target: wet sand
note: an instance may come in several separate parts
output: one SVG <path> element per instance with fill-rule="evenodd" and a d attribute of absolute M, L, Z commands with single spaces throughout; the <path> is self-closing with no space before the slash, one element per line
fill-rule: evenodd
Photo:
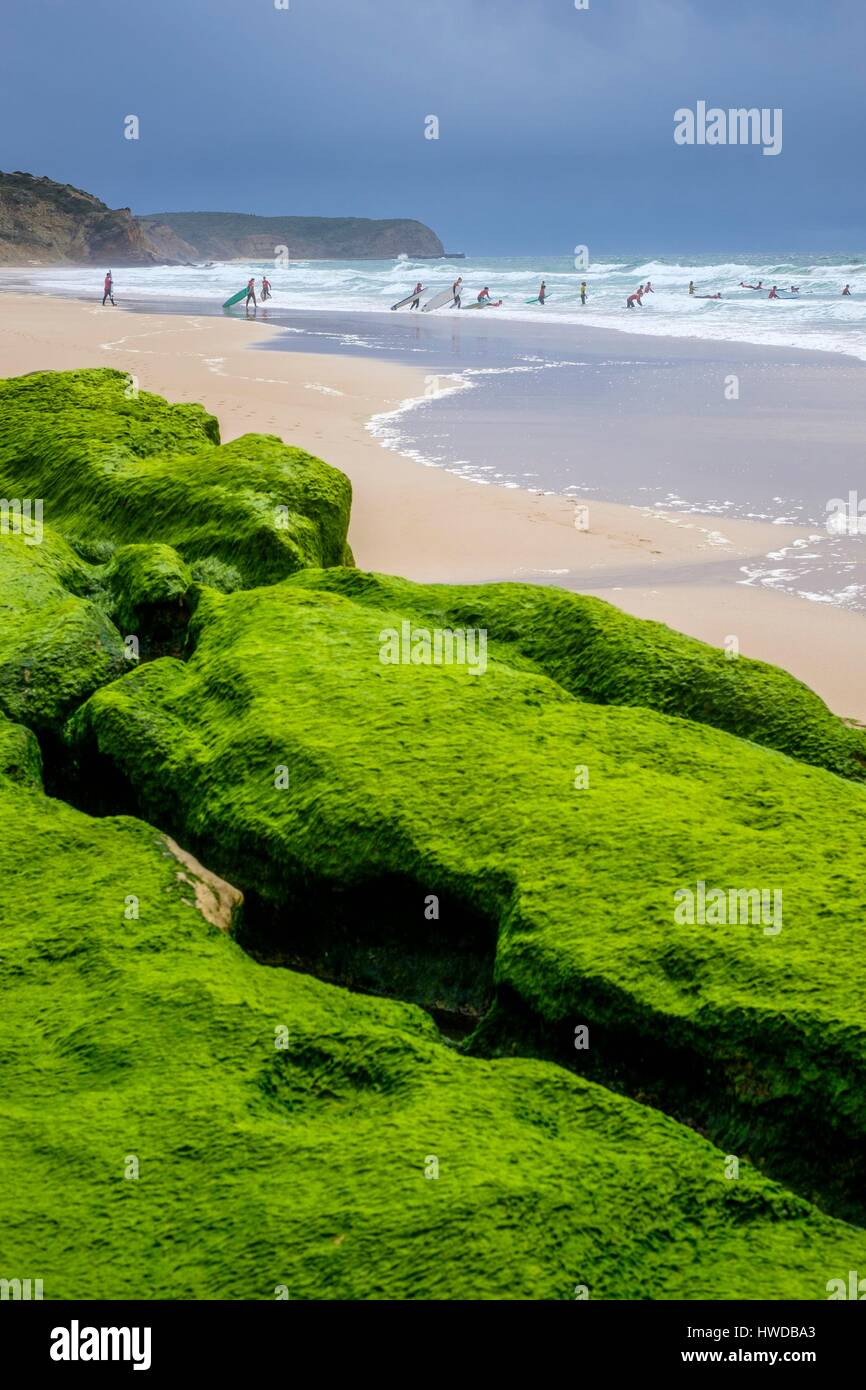
<path fill-rule="evenodd" d="M 817 690 L 839 714 L 866 721 L 866 617 L 736 582 L 741 564 L 760 563 L 767 554 L 808 536 L 810 528 L 634 508 L 615 503 L 577 500 L 472 482 L 444 470 L 424 466 L 383 448 L 366 427 L 369 419 L 425 392 L 424 370 L 371 357 L 321 352 L 261 352 L 258 348 L 280 330 L 250 320 L 199 315 L 135 313 L 46 296 L 4 292 L 0 297 L 0 377 L 48 369 L 110 366 L 133 374 L 141 387 L 177 401 L 199 401 L 218 417 L 224 441 L 249 432 L 273 433 L 324 458 L 351 477 L 354 493 L 350 539 L 358 566 L 426 581 L 475 582 L 507 579 L 558 583 L 595 592 L 624 608 L 721 645 L 729 634 L 739 635 L 742 653 L 779 663 Z"/>

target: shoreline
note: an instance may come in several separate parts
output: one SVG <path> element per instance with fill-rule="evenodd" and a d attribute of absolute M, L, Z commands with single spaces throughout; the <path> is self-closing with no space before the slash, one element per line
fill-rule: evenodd
<path fill-rule="evenodd" d="M 866 721 L 866 616 L 735 581 L 738 567 L 809 536 L 810 528 L 636 507 L 472 482 L 440 467 L 423 466 L 382 446 L 369 432 L 370 420 L 424 394 L 423 368 L 344 353 L 258 351 L 283 329 L 254 320 L 140 311 L 120 313 L 73 298 L 8 292 L 1 299 L 10 308 L 0 324 L 0 377 L 37 371 L 109 366 L 134 374 L 141 388 L 178 400 L 199 402 L 218 418 L 224 442 L 249 432 L 272 433 L 341 469 L 352 480 L 354 496 L 349 539 L 358 567 L 427 582 L 549 582 L 595 594 L 623 608 L 721 646 L 731 634 L 738 637 L 742 654 L 778 663 L 814 688 L 840 716 Z M 576 506 L 587 505 L 589 530 L 575 526 Z M 719 560 L 730 566 L 731 582 L 719 583 Z"/>

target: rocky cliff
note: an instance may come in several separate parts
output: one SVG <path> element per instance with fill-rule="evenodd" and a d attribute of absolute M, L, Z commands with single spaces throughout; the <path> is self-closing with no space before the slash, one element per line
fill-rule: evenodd
<path fill-rule="evenodd" d="M 144 230 L 128 209 L 111 209 L 95 196 L 69 185 L 58 183 L 48 178 L 17 171 L 13 173 L 0 173 L 0 264 L 15 265 L 21 264 L 94 263 L 110 266 L 157 263 L 164 258 L 151 244 Z"/>
<path fill-rule="evenodd" d="M 385 259 L 401 255 L 438 257 L 445 253 L 438 236 L 423 223 L 408 219 L 329 218 L 319 217 L 263 217 L 240 213 L 198 212 L 166 212 L 140 218 L 140 223 L 153 243 L 176 256 L 176 237 L 191 251 L 193 259 L 227 260 L 236 258 L 271 259 L 285 246 L 290 259 Z"/>

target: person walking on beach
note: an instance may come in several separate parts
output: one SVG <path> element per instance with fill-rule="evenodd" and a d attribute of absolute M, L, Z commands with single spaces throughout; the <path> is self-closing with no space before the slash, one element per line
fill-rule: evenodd
<path fill-rule="evenodd" d="M 104 306 L 108 298 L 114 307 L 115 303 L 113 296 L 113 278 L 112 273 L 109 269 L 105 276 L 104 283 L 104 292 L 102 304 Z"/>
<path fill-rule="evenodd" d="M 415 297 L 410 304 L 410 310 L 418 309 L 420 304 L 420 296 L 423 291 L 422 283 L 419 279 L 416 283 L 414 290 Z"/>
<path fill-rule="evenodd" d="M 248 281 L 246 298 L 245 303 L 245 308 L 248 308 L 251 299 L 254 306 L 256 306 L 255 283 L 254 277 L 250 277 Z"/>
<path fill-rule="evenodd" d="M 846 284 L 842 291 L 842 296 L 851 296 L 850 284 Z"/>
<path fill-rule="evenodd" d="M 462 275 L 456 279 L 452 286 L 453 302 L 453 307 L 461 308 Z"/>
<path fill-rule="evenodd" d="M 587 285 L 586 281 L 581 282 L 580 291 L 581 304 L 585 305 L 586 301 L 587 289 Z"/>

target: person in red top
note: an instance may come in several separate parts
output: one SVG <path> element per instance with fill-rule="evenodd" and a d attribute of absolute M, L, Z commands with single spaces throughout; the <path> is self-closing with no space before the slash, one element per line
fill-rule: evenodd
<path fill-rule="evenodd" d="M 423 291 L 422 283 L 419 279 L 416 283 L 414 291 L 415 297 L 410 305 L 410 310 L 418 309 L 420 304 L 420 296 Z"/>
<path fill-rule="evenodd" d="M 265 275 L 262 279 L 262 299 L 265 300 L 271 297 L 271 291 L 270 282 Z"/>
<path fill-rule="evenodd" d="M 636 302 L 639 307 L 642 307 L 643 286 L 640 286 L 637 291 L 628 296 L 626 303 L 628 309 L 633 309 Z"/>
<path fill-rule="evenodd" d="M 115 303 L 113 296 L 113 280 L 112 273 L 109 269 L 104 280 L 104 293 L 102 303 L 104 307 L 107 298 L 114 307 Z"/>
<path fill-rule="evenodd" d="M 842 296 L 851 296 L 850 286 L 848 283 L 842 290 Z"/>
<path fill-rule="evenodd" d="M 247 289 L 247 293 L 245 303 L 245 308 L 249 306 L 250 300 L 252 300 L 253 305 L 256 306 L 255 283 L 254 277 L 252 277 L 248 280 Z"/>
<path fill-rule="evenodd" d="M 776 299 L 780 298 L 775 285 L 774 285 L 768 295 L 768 299 Z"/>

